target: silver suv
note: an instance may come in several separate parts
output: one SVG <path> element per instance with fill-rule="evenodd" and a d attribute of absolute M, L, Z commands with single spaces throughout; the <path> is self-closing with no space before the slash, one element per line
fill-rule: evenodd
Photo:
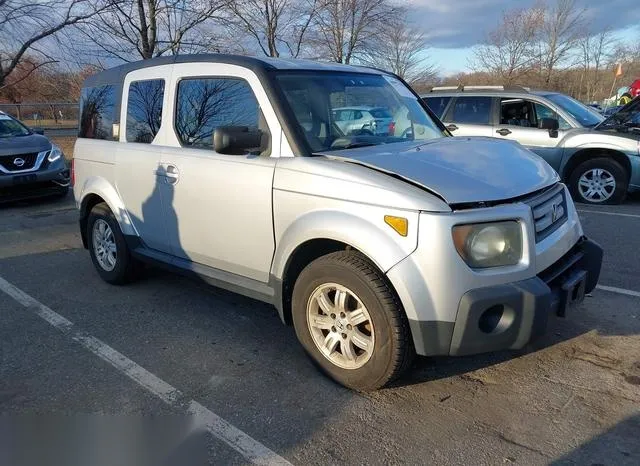
<path fill-rule="evenodd" d="M 628 105 L 626 114 L 631 115 L 628 122 L 614 122 L 611 117 L 606 119 L 595 110 L 564 94 L 544 91 L 533 91 L 515 86 L 508 88 L 500 86 L 468 86 L 464 87 L 436 87 L 429 93 L 422 96 L 426 103 L 447 126 L 454 136 L 489 136 L 518 142 L 545 159 L 560 175 L 577 201 L 594 204 L 619 204 L 628 192 L 640 190 L 640 129 L 631 117 L 640 111 L 640 98 Z"/>
<path fill-rule="evenodd" d="M 463 355 L 519 347 L 544 332 L 551 315 L 563 315 L 597 285 L 603 250 L 585 237 L 571 198 L 555 172 L 545 162 L 517 144 L 486 138 L 452 138 L 411 88 L 395 76 L 367 68 L 291 60 L 260 59 L 216 54 L 157 58 L 104 71 L 87 79 L 81 97 L 81 127 L 74 153 L 75 197 L 80 213 L 80 233 L 99 275 L 108 283 L 121 284 L 134 280 L 144 264 L 156 264 L 274 305 L 284 323 L 292 324 L 304 349 L 325 372 L 344 385 L 361 390 L 379 388 L 403 373 L 414 355 Z M 334 120 L 334 110 L 348 105 L 381 107 L 401 117 L 396 123 L 395 134 L 345 134 Z"/>

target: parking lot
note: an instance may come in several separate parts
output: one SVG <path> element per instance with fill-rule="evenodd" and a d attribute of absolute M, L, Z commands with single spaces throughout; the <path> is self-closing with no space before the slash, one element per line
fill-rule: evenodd
<path fill-rule="evenodd" d="M 599 288 L 565 320 L 553 320 L 546 336 L 520 351 L 454 359 L 418 359 L 412 372 L 390 388 L 362 395 L 343 388 L 321 375 L 305 356 L 291 328 L 283 327 L 275 310 L 261 303 L 156 270 L 148 271 L 142 281 L 127 287 L 111 287 L 98 277 L 78 235 L 77 215 L 71 198 L 63 201 L 32 201 L 0 208 L 0 412 L 7 414 L 92 414 L 91 419 L 109 418 L 115 423 L 154 418 L 164 424 L 187 422 L 186 414 L 197 420 L 162 444 L 162 454 L 180 457 L 178 464 L 189 464 L 185 458 L 200 451 L 213 464 L 277 463 L 310 464 L 463 464 L 640 464 L 640 213 L 640 197 L 634 197 L 621 206 L 578 206 L 586 234 L 604 246 L 605 256 Z M 121 443 L 128 435 L 118 434 Z"/>

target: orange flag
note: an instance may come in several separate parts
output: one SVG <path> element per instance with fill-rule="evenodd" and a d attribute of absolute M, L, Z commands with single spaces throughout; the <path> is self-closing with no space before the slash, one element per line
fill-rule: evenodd
<path fill-rule="evenodd" d="M 614 74 L 616 78 L 622 76 L 623 72 L 622 70 L 622 66 L 619 62 L 616 66 Z"/>

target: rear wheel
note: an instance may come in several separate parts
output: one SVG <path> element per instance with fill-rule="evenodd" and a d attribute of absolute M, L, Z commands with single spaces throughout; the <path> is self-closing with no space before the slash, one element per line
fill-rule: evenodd
<path fill-rule="evenodd" d="M 372 390 L 382 387 L 401 375 L 410 364 L 414 353 L 408 322 L 399 301 L 381 273 L 361 255 L 350 252 L 336 252 L 313 261 L 301 273 L 294 287 L 292 305 L 294 326 L 299 340 L 313 361 L 328 375 L 342 385 L 358 390 Z"/>
<path fill-rule="evenodd" d="M 578 165 L 571 174 L 569 180 L 569 187 L 574 200 L 584 203 L 593 204 L 618 204 L 623 201 L 627 191 L 628 183 L 628 176 L 625 170 L 619 163 L 612 159 L 603 157 L 588 160 Z"/>
<path fill-rule="evenodd" d="M 97 271 L 103 280 L 112 284 L 124 284 L 134 280 L 138 275 L 142 265 L 131 256 L 117 221 L 111 211 L 105 203 L 100 203 L 93 207 L 89 215 L 87 224 L 88 246 L 92 261 Z"/>

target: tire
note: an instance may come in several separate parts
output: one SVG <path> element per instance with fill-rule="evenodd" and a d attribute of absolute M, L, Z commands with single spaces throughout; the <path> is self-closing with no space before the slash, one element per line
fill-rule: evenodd
<path fill-rule="evenodd" d="M 633 98 L 630 93 L 625 93 L 620 97 L 619 102 L 618 100 L 619 105 L 625 105 L 632 101 L 633 99 Z"/>
<path fill-rule="evenodd" d="M 90 254 L 92 261 L 99 275 L 105 282 L 116 285 L 122 285 L 135 280 L 139 275 L 141 268 L 141 264 L 132 257 L 126 243 L 118 223 L 113 214 L 106 203 L 99 203 L 93 207 L 88 217 L 87 226 L 87 241 Z M 112 268 L 105 265 L 105 260 L 98 257 L 98 240 L 94 237 L 95 231 L 106 225 L 110 229 L 111 233 L 112 242 L 115 246 L 115 260 Z"/>
<path fill-rule="evenodd" d="M 569 188 L 572 196 L 575 201 L 588 204 L 603 205 L 605 204 L 610 205 L 621 203 L 624 199 L 627 192 L 629 176 L 621 165 L 613 159 L 604 157 L 593 158 L 578 165 L 569 176 Z M 600 181 L 600 188 L 596 185 L 596 189 L 602 189 L 604 194 L 594 194 L 589 197 L 589 183 L 597 179 Z M 613 186 L 602 186 L 602 182 L 611 183 L 609 179 L 613 179 Z M 598 175 L 596 169 L 602 172 L 598 179 L 593 177 Z M 580 181 L 584 175 L 583 182 Z"/>
<path fill-rule="evenodd" d="M 410 366 L 415 353 L 408 322 L 398 298 L 382 274 L 365 258 L 357 253 L 342 251 L 323 256 L 310 263 L 301 273 L 294 287 L 292 301 L 293 322 L 298 339 L 309 356 L 320 369 L 337 382 L 347 387 L 360 391 L 374 390 L 382 387 L 399 377 Z M 333 294 L 329 291 L 325 295 L 335 314 L 334 320 L 329 313 L 323 312 L 314 297 L 339 286 L 342 293 L 346 291 L 349 295 L 344 307 L 335 306 L 337 291 Z M 315 341 L 331 335 L 339 340 L 331 356 L 343 362 L 335 362 L 322 353 Z M 321 331 L 309 325 L 309 315 L 316 315 L 323 320 L 323 326 L 327 321 L 332 326 Z M 357 324 L 356 319 L 351 320 L 360 304 L 369 317 L 370 322 Z M 348 353 L 347 346 L 356 357 L 351 367 L 343 367 L 339 364 L 352 364 L 342 353 Z M 372 349 L 369 353 L 356 344 L 362 345 L 362 336 L 367 337 Z M 339 309 L 347 309 L 345 322 L 340 316 Z M 355 325 L 345 324 L 349 321 Z M 350 333 L 346 340 L 346 332 Z"/>

